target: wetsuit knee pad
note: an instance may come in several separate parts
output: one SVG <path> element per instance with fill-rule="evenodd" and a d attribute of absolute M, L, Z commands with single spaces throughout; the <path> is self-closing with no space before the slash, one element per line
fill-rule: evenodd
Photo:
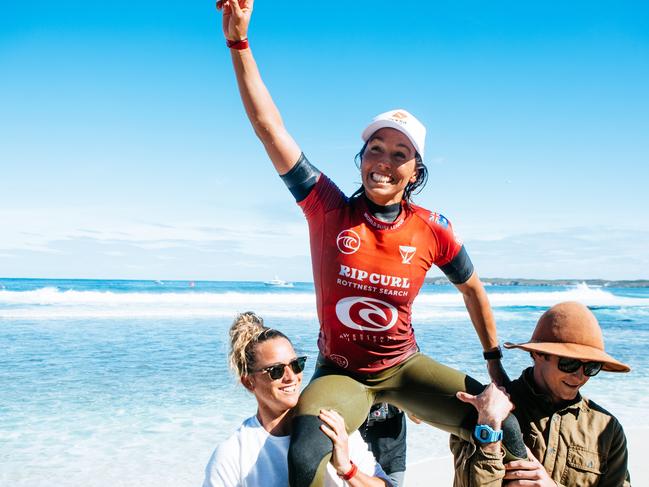
<path fill-rule="evenodd" d="M 332 442 L 320 429 L 322 422 L 318 417 L 310 415 L 303 415 L 293 418 L 292 425 L 291 440 L 288 453 L 289 483 L 290 487 L 307 487 L 311 486 L 318 473 L 318 469 L 322 463 L 323 458 L 331 454 L 332 450 Z"/>
<path fill-rule="evenodd" d="M 523 437 L 518 420 L 513 414 L 509 414 L 509 416 L 504 420 L 502 425 L 503 435 L 503 439 L 502 444 L 505 451 L 504 463 L 514 460 L 525 459 L 528 457 L 526 447 L 523 441 Z"/>

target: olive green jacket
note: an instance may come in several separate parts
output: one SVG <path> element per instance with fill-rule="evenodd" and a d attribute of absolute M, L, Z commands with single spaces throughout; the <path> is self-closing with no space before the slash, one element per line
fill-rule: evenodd
<path fill-rule="evenodd" d="M 527 368 L 520 378 L 512 382 L 508 390 L 516 407 L 513 412 L 519 421 L 525 443 L 559 487 L 631 487 L 627 468 L 628 454 L 625 435 L 621 426 L 615 417 L 592 401 L 580 396 L 572 403 L 557 410 L 548 397 L 536 393 L 532 387 L 533 381 L 532 368 Z M 450 446 L 454 456 L 455 470 L 454 487 L 501 486 L 505 472 L 501 454 L 492 454 L 485 452 L 473 442 L 468 442 L 451 435 Z"/>

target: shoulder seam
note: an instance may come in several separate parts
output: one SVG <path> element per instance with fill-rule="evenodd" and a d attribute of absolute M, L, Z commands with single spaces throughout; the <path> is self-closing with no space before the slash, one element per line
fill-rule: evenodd
<path fill-rule="evenodd" d="M 604 415 L 609 417 L 616 422 L 620 423 L 615 416 L 607 410 L 601 406 L 591 399 L 585 398 L 583 398 L 587 405 L 590 410 Z"/>

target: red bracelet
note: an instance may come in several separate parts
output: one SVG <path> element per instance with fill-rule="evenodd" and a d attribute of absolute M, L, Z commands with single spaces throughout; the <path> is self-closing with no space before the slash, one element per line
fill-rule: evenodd
<path fill-rule="evenodd" d="M 245 38 L 244 39 L 236 40 L 226 40 L 226 44 L 228 48 L 238 50 L 243 50 L 248 48 L 249 46 L 248 40 L 249 39 Z"/>
<path fill-rule="evenodd" d="M 357 473 L 358 469 L 357 465 L 353 463 L 354 462 L 350 460 L 351 468 L 347 473 L 343 474 L 338 474 L 339 477 L 344 480 L 347 481 L 351 480 Z"/>

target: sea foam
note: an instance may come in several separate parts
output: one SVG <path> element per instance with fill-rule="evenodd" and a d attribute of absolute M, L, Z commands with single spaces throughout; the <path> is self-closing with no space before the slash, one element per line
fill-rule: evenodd
<path fill-rule="evenodd" d="M 252 309 L 268 316 L 312 319 L 316 317 L 315 295 L 312 291 L 296 292 L 206 292 L 202 291 L 184 292 L 126 292 L 62 290 L 56 287 L 45 287 L 33 290 L 21 291 L 0 290 L 0 318 L 28 319 L 87 318 L 111 318 L 134 317 L 145 318 L 228 317 L 237 312 Z M 570 300 L 578 301 L 593 307 L 649 307 L 649 298 L 619 296 L 601 288 L 592 288 L 582 284 L 574 287 L 560 290 L 512 292 L 510 287 L 506 290 L 489 289 L 489 298 L 493 308 L 506 308 L 514 313 L 517 307 L 548 307 L 558 302 Z M 460 319 L 467 316 L 461 294 L 430 286 L 425 286 L 413 305 L 413 314 L 420 319 Z"/>

